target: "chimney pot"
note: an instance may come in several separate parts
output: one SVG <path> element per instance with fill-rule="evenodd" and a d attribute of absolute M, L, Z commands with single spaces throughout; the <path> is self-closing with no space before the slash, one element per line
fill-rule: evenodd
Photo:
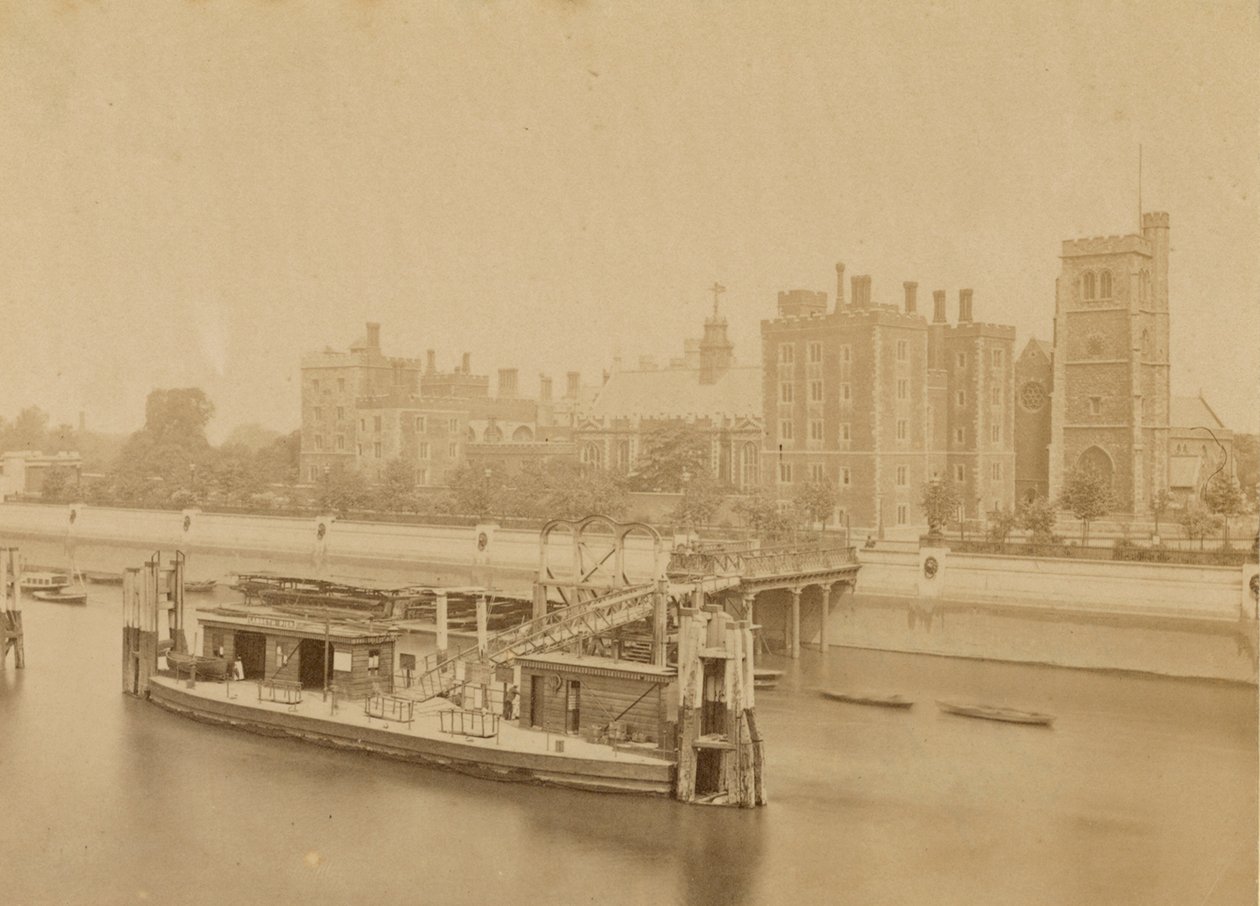
<path fill-rule="evenodd" d="M 917 282 L 911 281 L 904 281 L 903 285 L 905 293 L 905 313 L 915 313 L 917 310 Z"/>
<path fill-rule="evenodd" d="M 959 292 L 959 323 L 968 323 L 972 321 L 972 297 L 973 293 L 972 289 L 961 289 Z"/>
<path fill-rule="evenodd" d="M 843 308 L 845 304 L 844 281 L 845 265 L 841 262 L 835 263 L 836 277 L 836 287 L 835 308 L 837 311 Z"/>

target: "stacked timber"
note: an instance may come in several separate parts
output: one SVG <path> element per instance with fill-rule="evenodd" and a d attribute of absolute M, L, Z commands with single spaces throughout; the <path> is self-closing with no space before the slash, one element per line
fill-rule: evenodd
<path fill-rule="evenodd" d="M 749 621 L 733 619 L 718 607 L 679 608 L 678 651 L 679 688 L 678 761 L 675 797 L 682 801 L 751 807 L 767 802 L 764 781 L 764 746 L 756 724 L 752 630 Z"/>

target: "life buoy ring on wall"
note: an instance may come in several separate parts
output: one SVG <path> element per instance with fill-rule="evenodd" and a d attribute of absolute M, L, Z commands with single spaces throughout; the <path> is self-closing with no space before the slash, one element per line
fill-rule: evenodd
<path fill-rule="evenodd" d="M 557 674 L 553 674 L 548 677 L 548 684 L 552 692 L 559 693 L 563 687 L 563 680 L 561 676 Z"/>
<path fill-rule="evenodd" d="M 935 577 L 939 569 L 939 562 L 935 557 L 929 556 L 924 560 L 923 567 L 924 577 L 930 580 Z"/>

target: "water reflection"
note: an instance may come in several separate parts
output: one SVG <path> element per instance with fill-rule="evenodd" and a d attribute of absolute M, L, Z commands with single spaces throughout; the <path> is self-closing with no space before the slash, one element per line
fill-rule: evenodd
<path fill-rule="evenodd" d="M 854 650 L 767 661 L 785 672 L 779 691 L 758 695 L 758 717 L 767 739 L 769 807 L 740 811 L 510 784 L 198 724 L 119 693 L 119 589 L 95 585 L 87 608 L 27 604 L 27 670 L 0 670 L 0 843 L 6 854 L 4 902 L 35 903 L 185 902 L 627 903 L 903 902 L 908 903 L 1203 902 L 1211 890 L 1219 902 L 1254 902 L 1257 762 L 1255 688 Z M 937 697 L 1006 703 L 1059 716 L 1053 731 L 966 720 L 937 712 Z M 822 687 L 898 691 L 918 702 L 908 713 L 846 705 L 819 698 Z M 148 553 L 122 550 L 88 568 L 118 568 Z"/>

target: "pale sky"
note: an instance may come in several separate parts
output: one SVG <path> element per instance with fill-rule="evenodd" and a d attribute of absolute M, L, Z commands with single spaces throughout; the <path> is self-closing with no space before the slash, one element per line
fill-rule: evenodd
<path fill-rule="evenodd" d="M 834 262 L 873 276 L 874 301 L 900 303 L 902 280 L 918 280 L 922 308 L 934 288 L 948 289 L 953 319 L 959 287 L 974 287 L 976 319 L 1015 324 L 1020 349 L 1031 335 L 1049 339 L 1061 239 L 1134 231 L 1137 220 L 1137 149 L 1143 145 L 1143 208 L 1170 211 L 1173 392 L 1203 393 L 1232 428 L 1256 431 L 1260 401 L 1260 220 L 1256 207 L 1260 37 L 1255 2 L 684 3 L 544 2 L 12 2 L 0 2 L 0 313 L 0 414 L 36 403 L 69 422 L 84 408 L 91 428 L 120 431 L 140 426 L 145 395 L 155 386 L 203 386 L 218 406 L 212 438 L 252 420 L 283 430 L 298 425 L 298 364 L 302 351 L 349 346 L 367 320 L 381 321 L 385 352 L 420 357 L 433 346 L 444 369 L 470 349 L 475 371 L 520 367 L 523 391 L 535 392 L 538 372 L 580 369 L 593 380 L 618 349 L 628 364 L 647 353 L 665 359 L 701 328 L 711 282 L 722 281 L 737 355 L 757 357 L 759 320 L 773 316 L 776 291 L 798 287 L 834 291 Z"/>

